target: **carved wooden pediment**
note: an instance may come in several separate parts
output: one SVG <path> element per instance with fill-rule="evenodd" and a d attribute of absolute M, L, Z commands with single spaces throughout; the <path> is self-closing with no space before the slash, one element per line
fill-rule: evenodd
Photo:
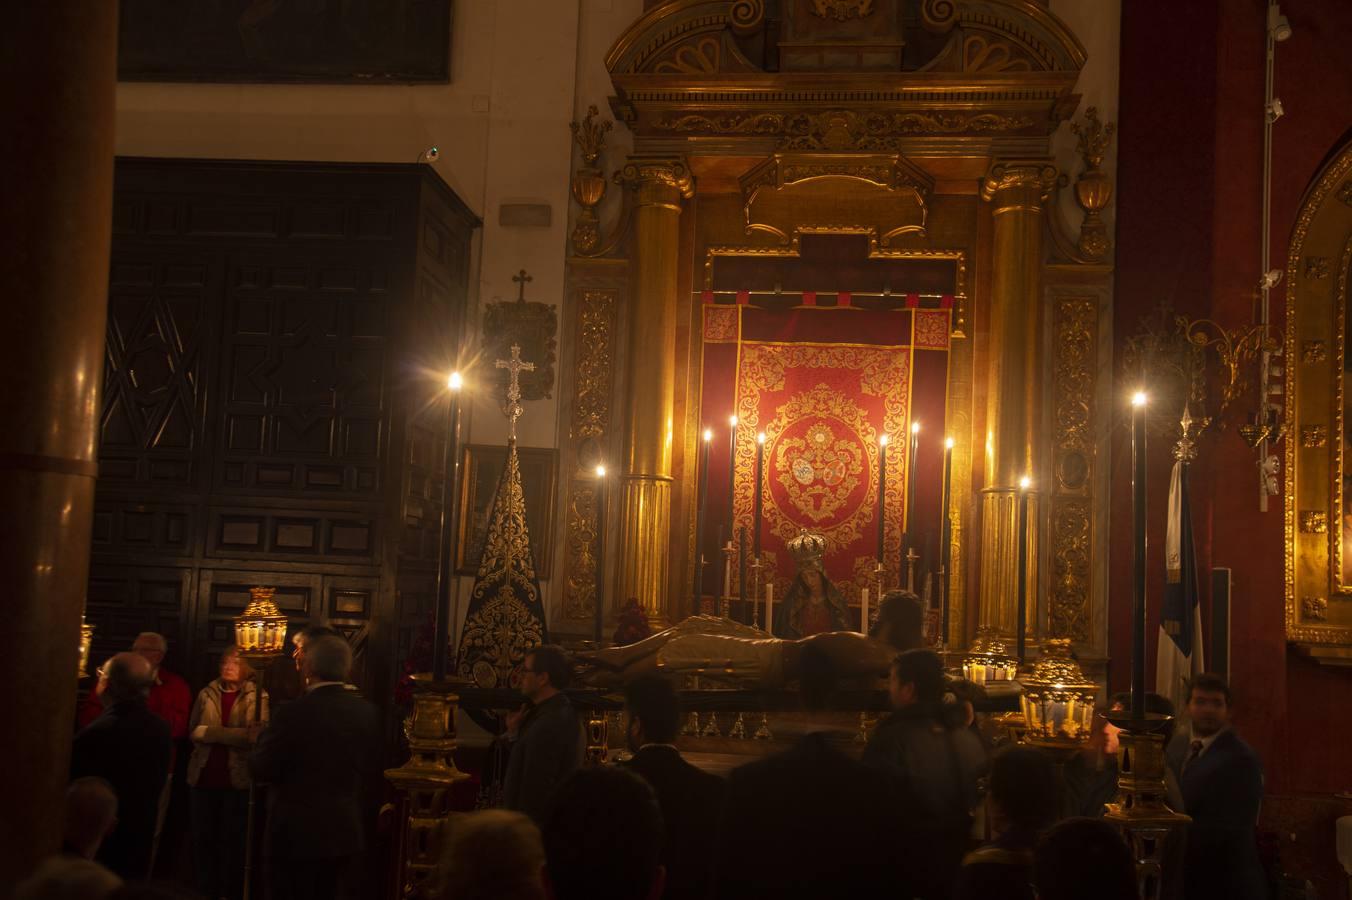
<path fill-rule="evenodd" d="M 692 141 L 742 154 L 811 149 L 845 152 L 895 152 L 921 139 L 942 138 L 946 144 L 1012 138 L 1044 138 L 1072 113 L 1079 99 L 1072 93 L 1086 54 L 1072 33 L 1042 5 L 1022 0 L 922 0 L 914 10 L 904 10 L 897 0 L 876 0 L 869 4 L 819 4 L 806 0 L 785 5 L 794 20 L 769 29 L 765 0 L 672 0 L 648 11 L 615 43 L 606 60 L 616 91 L 611 107 L 643 146 L 688 148 Z M 892 63 L 880 63 L 878 53 L 895 55 Z M 875 35 L 879 23 L 892 23 Z"/>
<path fill-rule="evenodd" d="M 933 187 L 932 179 L 921 169 L 897 154 L 776 154 L 751 169 L 740 180 L 747 234 L 764 233 L 775 237 L 783 244 L 796 243 L 798 233 L 843 231 L 870 233 L 873 247 L 888 247 L 896 237 L 908 234 L 924 234 L 927 212 L 927 199 Z"/>

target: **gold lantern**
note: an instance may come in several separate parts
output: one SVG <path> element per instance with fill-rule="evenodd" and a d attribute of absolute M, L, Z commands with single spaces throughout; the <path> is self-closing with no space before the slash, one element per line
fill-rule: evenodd
<path fill-rule="evenodd" d="M 1017 659 L 1009 653 L 1007 647 L 990 626 L 983 626 L 978 629 L 977 636 L 962 663 L 963 678 L 973 683 L 984 686 L 988 684 L 1013 681 L 1017 673 Z"/>
<path fill-rule="evenodd" d="M 1021 701 L 1026 727 L 1026 740 L 1031 743 L 1080 744 L 1089 739 L 1092 728 L 1095 698 L 1099 687 L 1086 679 L 1079 665 L 1071 655 L 1071 641 L 1064 638 L 1052 638 L 1044 643 L 1041 655 L 1029 675 L 1020 680 L 1024 690 Z"/>
<path fill-rule="evenodd" d="M 234 621 L 236 646 L 242 655 L 255 657 L 281 654 L 285 648 L 288 619 L 278 608 L 273 600 L 276 588 L 266 587 L 254 587 L 250 589 L 251 600 L 245 609 Z"/>
<path fill-rule="evenodd" d="M 92 645 L 94 626 L 88 623 L 82 613 L 82 619 L 80 629 L 78 670 L 77 678 L 82 679 L 88 677 L 87 667 Z"/>

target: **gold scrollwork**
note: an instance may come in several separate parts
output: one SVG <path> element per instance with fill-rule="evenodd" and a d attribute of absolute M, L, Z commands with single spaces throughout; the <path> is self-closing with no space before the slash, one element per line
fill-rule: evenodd
<path fill-rule="evenodd" d="M 1312 620 L 1322 621 L 1326 620 L 1328 605 L 1327 599 L 1321 596 L 1306 596 L 1302 598 L 1302 611 L 1304 618 Z"/>
<path fill-rule="evenodd" d="M 1305 533 L 1314 533 L 1318 534 L 1327 533 L 1328 529 L 1328 517 L 1326 512 L 1322 510 L 1303 510 L 1300 514 L 1300 530 Z"/>
<path fill-rule="evenodd" d="M 1330 261 L 1328 257 L 1322 256 L 1307 256 L 1304 261 L 1303 277 L 1308 279 L 1321 280 L 1327 278 L 1329 271 Z"/>
<path fill-rule="evenodd" d="M 613 357 L 613 328 L 616 300 L 615 291 L 591 290 L 582 292 L 578 313 L 577 339 L 576 394 L 573 406 L 570 437 L 599 439 L 608 428 L 611 408 Z"/>
<path fill-rule="evenodd" d="M 1327 425 L 1307 425 L 1301 428 L 1301 443 L 1303 448 L 1318 448 L 1326 446 L 1328 437 L 1328 430 Z"/>
<path fill-rule="evenodd" d="M 852 18 L 864 18 L 872 14 L 874 10 L 874 0 L 812 0 L 812 12 L 820 18 L 829 18 L 842 22 Z"/>
<path fill-rule="evenodd" d="M 567 509 L 566 535 L 565 540 L 567 559 L 564 593 L 564 614 L 568 619 L 590 620 L 594 612 L 597 562 L 594 552 L 596 533 L 596 494 L 591 482 L 575 482 L 572 486 L 571 494 Z"/>
<path fill-rule="evenodd" d="M 1302 346 L 1302 362 L 1308 365 L 1321 364 L 1327 361 L 1327 347 L 1326 342 L 1321 340 L 1305 340 Z"/>
<path fill-rule="evenodd" d="M 1049 635 L 1087 642 L 1091 635 L 1092 536 L 1094 447 L 1093 430 L 1094 399 L 1097 369 L 1098 304 L 1095 297 L 1058 297 L 1054 313 L 1055 354 L 1053 391 L 1054 403 L 1054 476 L 1051 517 L 1051 587 L 1048 613 Z"/>

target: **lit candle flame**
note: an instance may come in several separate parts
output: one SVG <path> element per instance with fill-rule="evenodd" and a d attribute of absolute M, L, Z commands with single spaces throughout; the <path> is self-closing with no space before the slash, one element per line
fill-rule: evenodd
<path fill-rule="evenodd" d="M 1019 486 L 1020 490 L 1026 491 L 1031 487 L 1032 481 L 1029 476 L 1025 475 L 1019 479 Z"/>
<path fill-rule="evenodd" d="M 458 391 L 462 388 L 463 382 L 461 374 L 457 371 L 450 373 L 448 380 L 448 386 L 450 390 Z"/>
<path fill-rule="evenodd" d="M 911 430 L 913 434 L 917 434 L 920 430 L 921 426 L 920 422 L 916 421 L 911 424 Z"/>
<path fill-rule="evenodd" d="M 729 423 L 731 427 L 735 428 L 738 424 L 738 418 L 735 414 L 729 417 Z"/>
<path fill-rule="evenodd" d="M 766 435 L 763 431 L 757 434 L 757 442 L 760 444 L 764 444 L 766 439 Z"/>
<path fill-rule="evenodd" d="M 1147 394 L 1143 391 L 1138 391 L 1133 394 L 1131 402 L 1134 407 L 1141 407 L 1147 404 Z"/>
<path fill-rule="evenodd" d="M 954 439 L 952 437 L 948 437 L 945 441 L 945 445 L 946 449 L 952 449 L 955 445 Z"/>
<path fill-rule="evenodd" d="M 711 441 L 713 437 L 713 433 L 711 429 L 706 429 L 703 433 L 703 441 L 707 442 Z"/>
<path fill-rule="evenodd" d="M 889 438 L 887 434 L 882 434 L 879 439 L 880 445 L 885 447 L 888 444 Z"/>
<path fill-rule="evenodd" d="M 604 465 L 600 465 L 598 464 L 595 471 L 598 478 L 603 478 L 606 473 L 606 469 Z"/>

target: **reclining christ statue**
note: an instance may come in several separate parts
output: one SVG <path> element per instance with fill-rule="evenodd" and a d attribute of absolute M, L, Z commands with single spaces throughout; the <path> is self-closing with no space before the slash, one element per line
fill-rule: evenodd
<path fill-rule="evenodd" d="M 851 679 L 885 678 L 892 660 L 898 653 L 923 645 L 923 611 L 915 594 L 896 590 L 887 594 L 880 605 L 876 624 L 868 635 L 850 631 L 827 631 L 794 640 L 774 639 L 761 630 L 720 617 L 699 614 L 633 644 L 578 653 L 577 658 L 596 667 L 584 680 L 600 686 L 627 682 L 643 674 L 696 675 L 730 681 L 761 689 L 778 689 L 814 670 L 828 669 L 828 677 Z"/>

